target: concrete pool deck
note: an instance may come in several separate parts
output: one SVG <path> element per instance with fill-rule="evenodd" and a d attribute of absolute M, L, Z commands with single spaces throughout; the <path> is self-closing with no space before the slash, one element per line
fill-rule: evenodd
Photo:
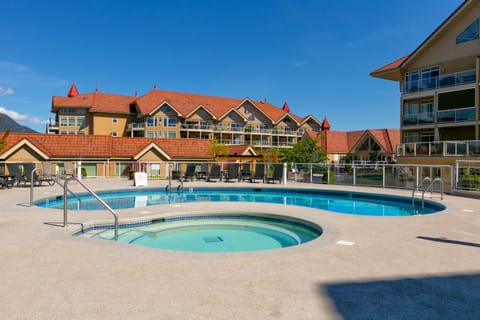
<path fill-rule="evenodd" d="M 73 237 L 71 233 L 78 224 L 93 220 L 113 221 L 112 216 L 106 211 L 79 212 L 69 211 L 69 228 L 60 227 L 63 221 L 63 210 L 29 207 L 30 188 L 0 189 L 0 319 L 386 319 L 474 319 L 480 314 L 480 200 L 447 195 L 440 202 L 448 206 L 445 211 L 432 215 L 405 217 L 371 217 L 348 215 L 300 207 L 252 203 L 189 203 L 123 210 L 119 210 L 121 220 L 148 215 L 168 215 L 209 212 L 265 212 L 305 218 L 321 225 L 325 232 L 320 238 L 300 246 L 276 250 L 242 253 L 190 253 L 148 248 L 101 240 Z M 412 191 L 402 190 L 288 183 L 288 187 L 352 190 L 410 196 Z M 86 183 L 95 190 L 131 188 L 133 183 L 125 179 L 87 179 Z M 59 186 L 43 186 L 34 188 L 36 199 L 64 193 Z M 165 187 L 166 181 L 149 181 L 149 187 Z M 200 186 L 206 183 L 189 182 L 185 186 Z M 251 186 L 247 183 L 234 183 L 227 186 Z M 207 186 L 226 186 L 222 181 Z M 73 190 L 81 190 L 80 186 L 70 183 Z"/>

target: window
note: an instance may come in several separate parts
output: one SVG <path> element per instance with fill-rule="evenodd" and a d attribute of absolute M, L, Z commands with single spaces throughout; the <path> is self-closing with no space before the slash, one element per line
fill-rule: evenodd
<path fill-rule="evenodd" d="M 480 29 L 480 18 L 477 18 L 471 25 L 464 30 L 461 34 L 457 36 L 456 41 L 456 45 L 463 43 L 478 39 L 479 39 Z"/>
<path fill-rule="evenodd" d="M 68 126 L 75 126 L 76 124 L 76 118 L 74 117 L 68 117 Z"/>
<path fill-rule="evenodd" d="M 77 120 L 77 125 L 80 127 L 84 127 L 86 122 L 85 121 L 85 117 L 78 117 Z"/>
<path fill-rule="evenodd" d="M 175 117 L 167 117 L 163 119 L 164 121 L 164 127 L 176 127 L 177 122 L 177 118 Z"/>
<path fill-rule="evenodd" d="M 176 138 L 176 132 L 174 131 L 164 131 L 166 132 L 162 132 L 162 137 L 167 138 Z"/>
<path fill-rule="evenodd" d="M 433 142 L 434 140 L 434 132 L 422 132 L 420 136 L 420 141 L 423 142 Z"/>
<path fill-rule="evenodd" d="M 414 132 L 416 133 L 404 133 L 403 138 L 403 142 L 406 143 L 418 142 L 418 133 Z"/>
<path fill-rule="evenodd" d="M 156 127 L 157 125 L 157 119 L 154 117 L 148 117 L 147 120 L 147 127 Z"/>
<path fill-rule="evenodd" d="M 419 79 L 419 72 L 417 71 L 413 71 L 405 73 L 404 92 L 411 92 L 418 91 L 419 85 L 418 81 Z"/>
<path fill-rule="evenodd" d="M 67 126 L 68 124 L 68 117 L 62 116 L 60 116 L 60 126 Z"/>
<path fill-rule="evenodd" d="M 422 90 L 427 90 L 432 89 L 437 87 L 440 70 L 441 69 L 437 66 L 438 67 L 427 68 L 422 70 L 422 83 L 421 81 L 422 86 Z"/>

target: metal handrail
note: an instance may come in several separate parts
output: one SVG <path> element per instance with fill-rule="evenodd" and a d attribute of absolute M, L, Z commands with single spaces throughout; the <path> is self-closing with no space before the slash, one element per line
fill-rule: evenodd
<path fill-rule="evenodd" d="M 425 184 L 425 182 L 430 182 L 431 184 L 432 179 L 429 177 L 425 177 L 420 184 L 418 184 L 413 188 L 412 193 L 412 206 L 413 210 L 415 207 L 415 192 L 420 191 L 421 191 L 421 186 L 422 188 Z M 422 194 L 422 212 L 424 207 L 423 196 L 423 192 Z"/>
<path fill-rule="evenodd" d="M 114 237 L 116 242 L 118 239 L 118 214 L 106 203 L 89 187 L 79 179 L 76 177 L 70 177 L 65 180 L 64 187 L 64 223 L 63 227 L 66 227 L 68 224 L 67 214 L 68 208 L 67 194 L 68 188 L 68 183 L 72 180 L 74 180 L 80 184 L 91 195 L 103 206 L 114 216 Z"/>
<path fill-rule="evenodd" d="M 34 168 L 31 173 L 30 190 L 30 207 L 34 206 L 33 205 L 34 193 L 34 174 L 36 171 L 40 171 L 41 174 L 43 174 L 43 169 L 39 168 Z M 81 198 L 71 190 L 68 190 L 69 193 L 76 198 L 81 204 Z M 61 182 L 60 183 L 56 177 L 54 180 L 53 178 L 54 183 L 59 185 L 60 187 L 64 188 L 64 186 Z"/>
<path fill-rule="evenodd" d="M 432 195 L 433 193 L 433 184 L 434 186 L 435 182 L 439 182 L 440 184 L 440 190 L 441 200 L 443 200 L 443 181 L 440 179 L 442 178 L 436 178 L 423 190 L 422 195 L 422 212 L 424 208 L 424 196 L 426 191 L 427 193 L 429 189 Z"/>

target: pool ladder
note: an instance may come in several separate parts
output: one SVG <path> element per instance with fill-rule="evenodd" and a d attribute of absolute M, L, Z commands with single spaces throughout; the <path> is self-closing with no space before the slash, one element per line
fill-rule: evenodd
<path fill-rule="evenodd" d="M 75 176 L 66 179 L 64 185 L 64 218 L 63 227 L 67 227 L 68 223 L 67 215 L 68 207 L 68 201 L 67 197 L 68 191 L 68 183 L 73 180 L 74 180 L 78 183 L 91 195 L 104 207 L 114 216 L 114 240 L 117 241 L 118 239 L 118 214 L 106 203 L 88 186 Z"/>
<path fill-rule="evenodd" d="M 412 191 L 412 207 L 414 210 L 415 206 L 415 199 L 416 201 L 415 195 L 419 192 L 421 191 L 421 202 L 422 214 L 424 211 L 425 193 L 430 192 L 430 198 L 433 198 L 433 186 L 437 183 L 439 184 L 440 188 L 440 199 L 443 200 L 443 183 L 441 179 L 442 178 L 436 178 L 432 181 L 433 180 L 429 177 L 425 177 L 420 184 L 416 185 L 414 189 Z M 422 187 L 428 183 L 427 187 L 425 188 Z"/>

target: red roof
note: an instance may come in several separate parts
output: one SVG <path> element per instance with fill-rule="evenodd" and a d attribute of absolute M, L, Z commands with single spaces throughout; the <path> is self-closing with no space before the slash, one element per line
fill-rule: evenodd
<path fill-rule="evenodd" d="M 396 129 L 367 129 L 369 130 L 349 131 L 351 132 L 341 131 L 325 131 L 324 134 L 327 138 L 319 140 L 319 145 L 323 147 L 326 139 L 327 145 L 326 151 L 329 153 L 350 153 L 357 145 L 364 136 L 368 134 L 381 146 L 381 148 L 387 152 L 395 152 L 396 145 L 400 143 L 400 130 Z"/>
<path fill-rule="evenodd" d="M 76 108 L 74 107 L 84 108 L 88 108 L 90 112 L 98 112 L 121 113 L 130 113 L 130 104 L 135 101 L 135 97 L 115 94 L 111 94 L 97 92 L 91 93 L 83 94 L 72 97 L 66 97 L 56 96 L 52 97 L 52 109 L 63 107 Z"/>
<path fill-rule="evenodd" d="M 158 149 L 172 159 L 211 159 L 209 152 L 212 141 L 203 139 L 183 139 L 179 138 L 175 139 L 161 138 L 140 138 L 118 137 L 91 135 L 58 135 L 36 134 L 10 133 L 6 140 L 6 145 L 1 154 L 5 154 L 24 140 L 26 140 L 41 152 L 50 158 L 119 158 L 133 159 L 134 157 L 141 156 L 141 152 L 145 150 L 149 150 L 153 147 Z"/>
<path fill-rule="evenodd" d="M 394 70 L 400 67 L 403 62 L 409 58 L 410 54 L 408 54 L 390 63 L 375 70 L 370 73 L 370 75 L 376 74 L 389 71 Z"/>
<path fill-rule="evenodd" d="M 322 122 L 321 127 L 323 131 L 328 131 L 331 127 L 326 117 L 325 117 L 323 121 Z"/>
<path fill-rule="evenodd" d="M 308 116 L 303 118 L 291 113 L 288 105 L 285 101 L 283 108 L 279 108 L 265 101 L 256 101 L 248 99 L 229 98 L 161 90 L 155 89 L 140 97 L 96 92 L 84 94 L 74 94 L 67 97 L 57 96 L 52 97 L 52 112 L 61 107 L 76 108 L 85 108 L 92 112 L 125 113 L 131 113 L 130 106 L 135 103 L 140 113 L 144 115 L 149 115 L 159 107 L 166 103 L 179 113 L 180 116 L 186 117 L 199 108 L 203 108 L 217 119 L 220 119 L 239 107 L 244 101 L 249 101 L 275 123 L 281 120 L 287 115 L 299 124 L 312 116 Z"/>
<path fill-rule="evenodd" d="M 74 97 L 79 95 L 79 93 L 76 87 L 75 83 L 72 83 L 71 87 L 67 95 L 69 97 Z"/>

